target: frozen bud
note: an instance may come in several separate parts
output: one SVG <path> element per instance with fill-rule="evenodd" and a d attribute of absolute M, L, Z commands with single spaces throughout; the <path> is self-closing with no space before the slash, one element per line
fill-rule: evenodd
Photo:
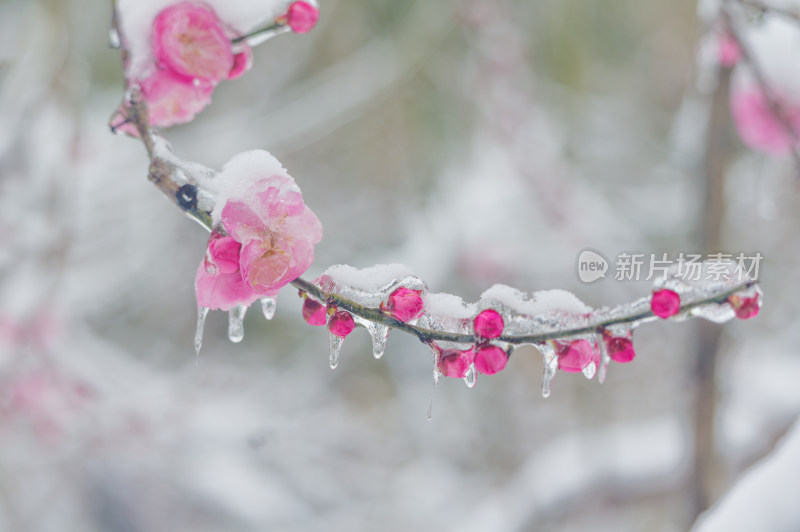
<path fill-rule="evenodd" d="M 569 372 L 581 372 L 593 362 L 596 364 L 600 362 L 600 354 L 588 340 L 584 339 L 578 339 L 570 342 L 558 341 L 554 342 L 554 346 L 558 357 L 558 366 L 562 371 Z"/>
<path fill-rule="evenodd" d="M 456 378 L 462 378 L 466 375 L 473 360 L 474 353 L 472 349 L 461 351 L 454 349 L 447 349 L 441 351 L 438 358 L 437 365 L 438 369 L 444 376 Z"/>
<path fill-rule="evenodd" d="M 288 25 L 295 33 L 302 34 L 307 33 L 315 27 L 319 17 L 319 9 L 307 2 L 303 1 L 296 1 L 291 4 L 285 16 Z"/>
<path fill-rule="evenodd" d="M 736 317 L 739 319 L 748 319 L 758 315 L 760 308 L 760 303 L 758 294 L 750 297 L 744 297 L 733 293 L 728 299 L 729 302 L 734 309 Z"/>
<path fill-rule="evenodd" d="M 327 316 L 326 307 L 320 303 L 310 298 L 303 294 L 304 300 L 302 310 L 302 315 L 306 322 L 314 326 L 322 326 L 326 324 Z"/>
<path fill-rule="evenodd" d="M 627 363 L 633 361 L 635 354 L 631 338 L 613 336 L 606 332 L 604 332 L 603 339 L 609 357 L 616 362 L 621 363 Z"/>
<path fill-rule="evenodd" d="M 508 360 L 508 355 L 504 350 L 497 346 L 487 344 L 478 347 L 475 353 L 474 360 L 475 368 L 481 373 L 485 375 L 492 375 L 504 369 Z"/>
<path fill-rule="evenodd" d="M 381 306 L 382 310 L 401 322 L 408 322 L 418 317 L 423 312 L 423 302 L 419 291 L 402 287 L 395 290 Z"/>
<path fill-rule="evenodd" d="M 336 310 L 330 317 L 328 321 L 328 328 L 331 333 L 337 337 L 344 338 L 350 334 L 354 330 L 355 326 L 354 320 L 352 316 L 349 312 L 341 310 Z"/>
<path fill-rule="evenodd" d="M 493 309 L 488 309 L 479 313 L 474 320 L 474 330 L 476 335 L 481 338 L 492 339 L 499 337 L 502 333 L 504 328 L 504 321 L 501 315 Z"/>
<path fill-rule="evenodd" d="M 651 299 L 651 309 L 653 314 L 663 319 L 676 315 L 680 310 L 681 303 L 679 295 L 674 291 L 667 289 L 661 289 L 653 292 Z"/>
<path fill-rule="evenodd" d="M 224 26 L 213 10 L 202 4 L 188 1 L 174 4 L 161 11 L 156 17 L 153 24 L 153 50 L 159 66 L 191 79 L 197 78 L 215 83 L 227 77 L 234 64 L 230 38 L 226 34 Z"/>

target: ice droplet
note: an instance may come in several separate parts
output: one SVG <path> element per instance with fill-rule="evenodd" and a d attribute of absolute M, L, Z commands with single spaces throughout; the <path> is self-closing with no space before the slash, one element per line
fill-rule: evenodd
<path fill-rule="evenodd" d="M 474 364 L 470 364 L 470 365 L 463 379 L 467 387 L 471 389 L 476 385 L 476 379 L 477 373 Z"/>
<path fill-rule="evenodd" d="M 329 335 L 330 343 L 329 364 L 331 369 L 335 369 L 338 365 L 341 348 L 343 342 L 343 338 L 330 333 Z"/>
<path fill-rule="evenodd" d="M 244 337 L 243 321 L 248 307 L 243 305 L 239 305 L 229 311 L 228 337 L 231 342 L 237 343 L 242 341 Z"/>
<path fill-rule="evenodd" d="M 264 317 L 268 320 L 273 320 L 276 310 L 277 301 L 275 297 L 266 297 L 261 299 L 261 306 Z"/>
<path fill-rule="evenodd" d="M 115 27 L 109 28 L 109 44 L 111 48 L 115 49 L 119 49 L 121 45 L 121 42 L 119 33 Z"/>
<path fill-rule="evenodd" d="M 543 363 L 542 394 L 543 398 L 549 398 L 551 391 L 551 385 L 557 371 L 558 365 L 558 359 L 553 346 L 549 343 L 537 344 L 537 347 L 541 353 L 543 358 Z"/>
<path fill-rule="evenodd" d="M 194 345 L 197 357 L 199 353 L 202 347 L 205 323 L 209 310 L 207 307 L 198 306 L 197 313 L 197 322 L 194 340 Z"/>
<path fill-rule="evenodd" d="M 604 337 L 601 333 L 597 333 L 596 340 L 600 351 L 601 357 L 601 364 L 598 370 L 598 382 L 603 385 L 607 374 L 607 369 L 611 359 L 610 358 Z"/>
<path fill-rule="evenodd" d="M 427 420 L 430 421 L 432 420 L 432 415 L 433 401 L 435 389 L 440 377 L 441 377 L 441 373 L 434 362 L 433 373 L 433 378 L 430 399 L 428 408 L 427 413 Z"/>
<path fill-rule="evenodd" d="M 585 377 L 590 380 L 594 377 L 597 371 L 597 367 L 596 362 L 592 361 L 582 369 L 582 372 Z"/>

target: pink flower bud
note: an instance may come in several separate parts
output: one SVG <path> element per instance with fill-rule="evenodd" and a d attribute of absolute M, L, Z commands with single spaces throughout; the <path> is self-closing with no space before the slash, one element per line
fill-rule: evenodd
<path fill-rule="evenodd" d="M 492 339 L 499 337 L 502 333 L 504 328 L 504 321 L 501 315 L 493 309 L 486 309 L 478 314 L 474 320 L 474 330 L 476 335 L 481 338 Z"/>
<path fill-rule="evenodd" d="M 336 310 L 331 316 L 328 321 L 328 329 L 332 334 L 341 338 L 344 338 L 350 334 L 355 328 L 355 324 L 352 316 L 349 312 L 341 310 Z"/>
<path fill-rule="evenodd" d="M 423 302 L 419 291 L 402 287 L 395 290 L 388 298 L 386 303 L 382 303 L 381 308 L 384 312 L 390 315 L 400 321 L 406 323 L 418 317 L 423 312 Z"/>
<path fill-rule="evenodd" d="M 438 369 L 444 376 L 456 378 L 463 378 L 466 374 L 473 361 L 474 353 L 472 349 L 461 351 L 454 349 L 447 349 L 441 351 L 438 357 L 437 364 Z"/>
<path fill-rule="evenodd" d="M 599 353 L 587 339 L 578 339 L 570 342 L 560 341 L 553 342 L 558 358 L 558 368 L 566 372 L 580 372 L 586 367 L 593 362 L 599 364 L 601 358 Z"/>
<path fill-rule="evenodd" d="M 509 358 L 507 354 L 504 350 L 497 346 L 487 344 L 478 347 L 475 353 L 474 360 L 475 368 L 481 373 L 485 375 L 492 375 L 504 369 Z"/>
<path fill-rule="evenodd" d="M 314 326 L 325 326 L 327 319 L 327 314 L 326 307 L 318 302 L 304 295 L 304 301 L 302 309 L 302 315 L 306 322 Z"/>
<path fill-rule="evenodd" d="M 291 4 L 285 16 L 290 27 L 295 33 L 302 34 L 311 31 L 315 26 L 319 17 L 319 10 L 308 2 L 302 1 L 296 1 Z"/>
<path fill-rule="evenodd" d="M 681 305 L 680 296 L 674 291 L 667 289 L 661 289 L 654 292 L 651 297 L 651 309 L 654 314 L 660 318 L 665 319 L 678 313 Z"/>

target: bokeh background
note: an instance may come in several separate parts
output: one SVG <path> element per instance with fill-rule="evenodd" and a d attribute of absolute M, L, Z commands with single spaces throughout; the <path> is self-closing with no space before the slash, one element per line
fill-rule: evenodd
<path fill-rule="evenodd" d="M 106 124 L 124 92 L 119 53 L 108 46 L 110 3 L 81 0 L 0 0 L 0 531 L 509 530 L 687 530 L 703 508 L 725 494 L 750 466 L 769 453 L 800 413 L 796 266 L 797 180 L 790 160 L 756 154 L 742 147 L 726 113 L 716 71 L 695 58 L 706 27 L 694 2 L 467 0 L 322 0 L 320 25 L 308 35 L 282 35 L 256 49 L 255 67 L 240 80 L 219 85 L 212 104 L 192 123 L 166 133 L 180 157 L 218 168 L 239 150 L 267 148 L 287 166 L 326 229 L 308 279 L 334 264 L 405 263 L 432 287 L 473 300 L 497 281 L 528 291 L 562 287 L 594 307 L 631 301 L 649 292 L 649 284 L 604 280 L 585 286 L 574 275 L 577 253 L 588 246 L 613 259 L 620 251 L 676 253 L 705 250 L 708 220 L 720 222 L 716 247 L 726 252 L 761 252 L 765 308 L 757 319 L 708 328 L 692 322 L 649 325 L 636 332 L 636 361 L 611 367 L 605 384 L 559 373 L 549 399 L 540 397 L 541 359 L 531 347 L 517 350 L 506 370 L 467 389 L 460 380 L 443 379 L 432 394 L 430 353 L 414 339 L 393 333 L 383 360 L 373 360 L 368 335 L 360 328 L 345 342 L 339 367 L 329 370 L 327 333 L 304 324 L 295 290 L 284 288 L 271 323 L 251 309 L 240 345 L 227 342 L 225 314 L 210 314 L 202 353 L 195 363 L 193 277 L 208 235 L 184 217 L 147 182 L 147 154 L 135 140 L 110 134 Z M 695 436 L 703 422 L 714 437 L 711 455 L 698 456 Z M 697 421 L 699 395 L 714 407 L 712 417 Z M 708 214 L 709 190 L 723 199 L 724 210 Z M 717 362 L 711 381 L 697 372 L 709 356 Z M 722 169 L 716 186 L 709 177 L 715 164 Z M 715 354 L 702 347 L 711 333 Z M 724 146 L 710 156 L 709 141 Z M 425 417 L 432 396 L 433 419 Z"/>

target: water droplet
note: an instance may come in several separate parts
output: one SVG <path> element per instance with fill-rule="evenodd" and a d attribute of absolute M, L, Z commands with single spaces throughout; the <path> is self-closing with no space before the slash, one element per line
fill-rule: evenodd
<path fill-rule="evenodd" d="M 331 333 L 329 334 L 330 340 L 330 346 L 329 363 L 331 369 L 335 369 L 338 365 L 341 348 L 343 342 L 343 338 L 335 335 Z"/>
<path fill-rule="evenodd" d="M 229 311 L 228 337 L 231 342 L 237 343 L 242 341 L 244 337 L 243 321 L 248 307 L 243 305 L 239 305 Z"/>
<path fill-rule="evenodd" d="M 476 381 L 477 373 L 474 364 L 470 364 L 470 365 L 463 379 L 467 387 L 471 389 L 476 385 Z"/>
<path fill-rule="evenodd" d="M 268 320 L 273 320 L 276 310 L 277 301 L 275 297 L 266 297 L 261 299 L 261 306 L 264 317 Z"/>
<path fill-rule="evenodd" d="M 590 380 L 594 377 L 597 371 L 597 367 L 596 362 L 592 361 L 582 369 L 582 372 L 585 377 Z"/>
<path fill-rule="evenodd" d="M 195 335 L 194 340 L 194 345 L 196 353 L 196 356 L 198 356 L 202 346 L 204 331 L 205 323 L 209 310 L 207 307 L 198 306 L 197 313 L 197 322 Z"/>
<path fill-rule="evenodd" d="M 549 397 L 551 392 L 551 385 L 557 371 L 558 365 L 558 359 L 552 344 L 548 343 L 543 344 L 537 344 L 537 348 L 542 352 L 543 362 L 542 395 L 545 399 Z"/>
<path fill-rule="evenodd" d="M 109 44 L 111 48 L 118 49 L 121 47 L 121 42 L 119 33 L 115 27 L 109 28 Z"/>

